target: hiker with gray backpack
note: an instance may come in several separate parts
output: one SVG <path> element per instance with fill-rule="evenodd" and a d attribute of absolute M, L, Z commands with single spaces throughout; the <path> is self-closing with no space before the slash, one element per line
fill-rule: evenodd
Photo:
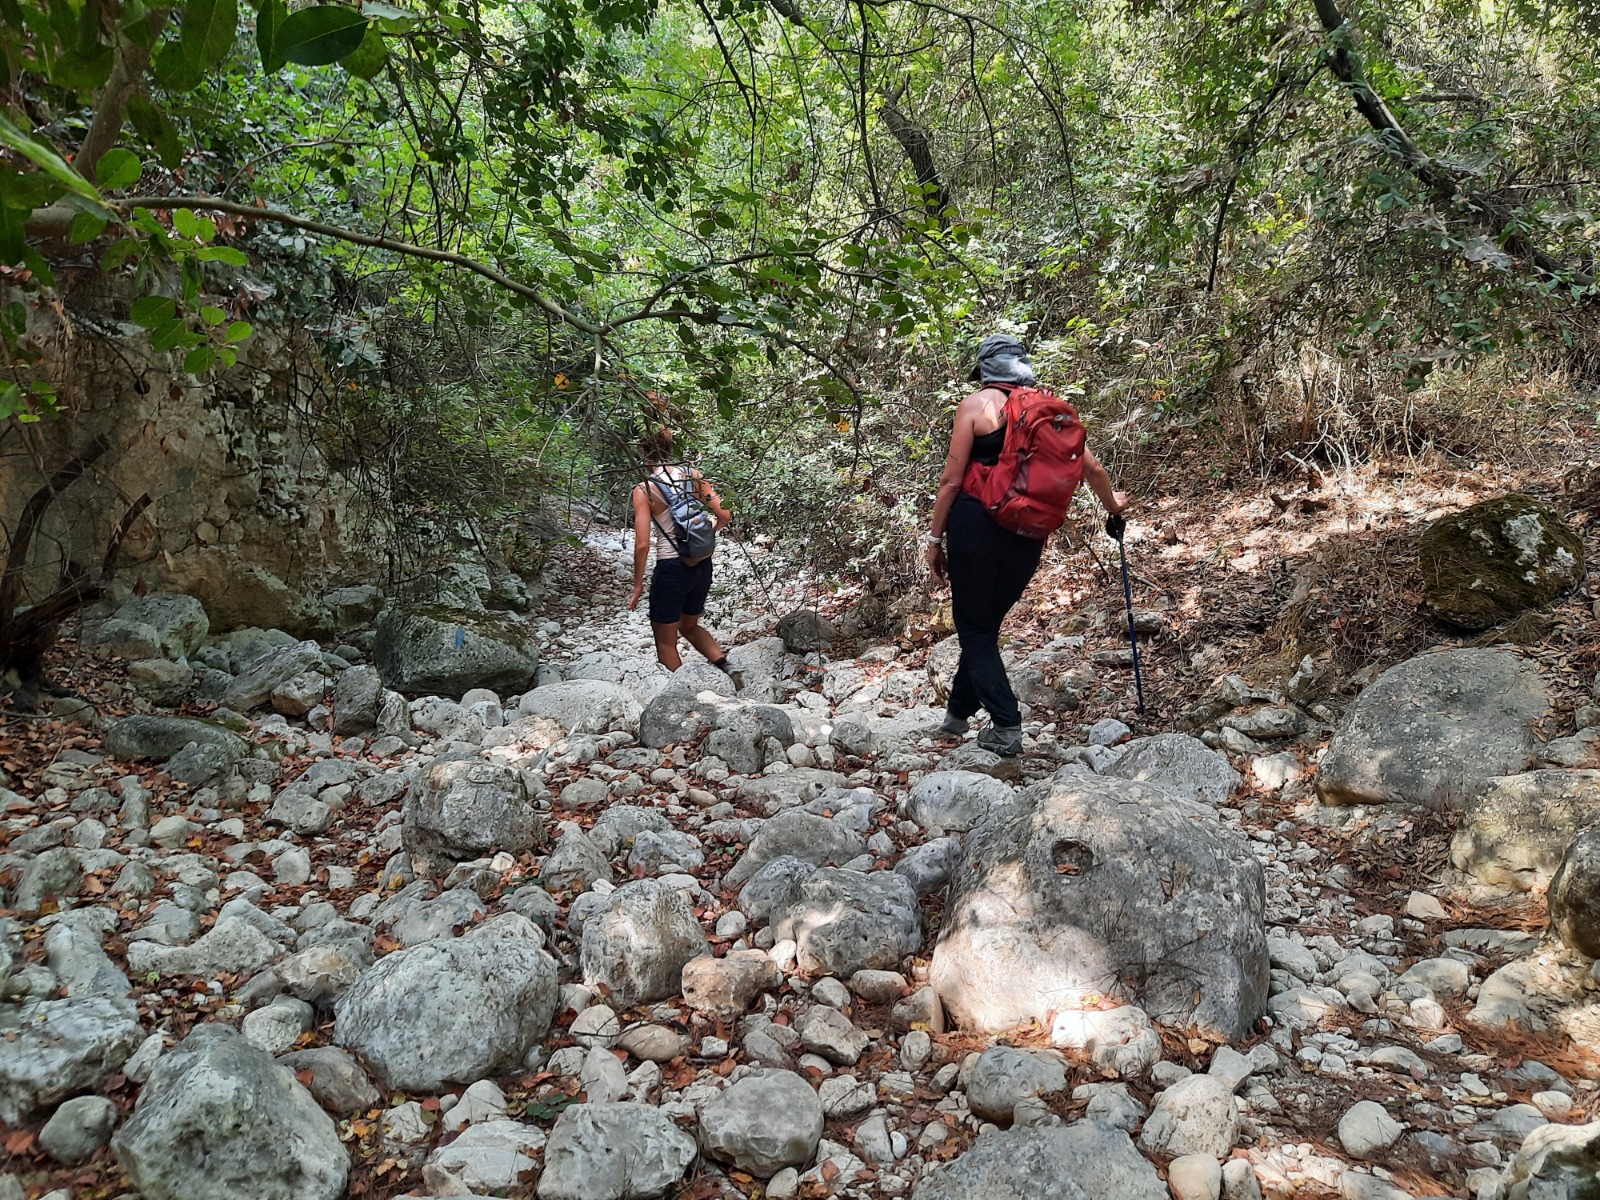
<path fill-rule="evenodd" d="M 716 534 L 733 519 L 717 492 L 696 468 L 676 461 L 674 432 L 662 426 L 642 439 L 639 450 L 648 474 L 631 492 L 634 517 L 634 587 L 628 609 L 635 610 L 644 595 L 644 577 L 653 541 L 657 559 L 650 580 L 648 610 L 658 661 L 674 672 L 683 664 L 677 644 L 681 635 L 713 665 L 740 682 L 719 642 L 701 623 L 712 580 Z"/>

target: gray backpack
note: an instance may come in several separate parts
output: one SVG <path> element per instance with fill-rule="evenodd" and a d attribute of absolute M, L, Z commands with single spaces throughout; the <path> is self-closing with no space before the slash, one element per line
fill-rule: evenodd
<path fill-rule="evenodd" d="M 716 522 L 697 494 L 694 474 L 685 467 L 682 479 L 652 473 L 650 480 L 661 495 L 672 523 L 671 531 L 663 528 L 683 561 L 688 565 L 710 557 L 716 545 Z"/>

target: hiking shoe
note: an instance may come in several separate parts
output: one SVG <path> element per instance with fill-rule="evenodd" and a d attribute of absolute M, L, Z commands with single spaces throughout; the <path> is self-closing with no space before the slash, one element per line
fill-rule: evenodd
<path fill-rule="evenodd" d="M 1010 727 L 1003 727 L 991 724 L 978 733 L 975 743 L 981 748 L 1005 757 L 1014 757 L 1020 755 L 1023 750 L 1020 726 Z"/>
<path fill-rule="evenodd" d="M 939 728 L 940 732 L 949 736 L 960 737 L 967 733 L 969 729 L 969 719 L 958 717 L 947 711 L 944 719 Z"/>
<path fill-rule="evenodd" d="M 739 670 L 729 669 L 727 673 L 737 692 L 742 692 L 745 685 L 745 681 L 743 672 Z"/>

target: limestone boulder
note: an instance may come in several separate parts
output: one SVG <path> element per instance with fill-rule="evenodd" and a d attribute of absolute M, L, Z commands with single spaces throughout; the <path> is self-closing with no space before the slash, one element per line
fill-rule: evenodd
<path fill-rule="evenodd" d="M 0 1121 L 14 1128 L 25 1124 L 72 1093 L 94 1090 L 119 1069 L 145 1037 L 134 1005 L 125 999 L 101 996 L 30 1001 L 0 1006 Z"/>
<path fill-rule="evenodd" d="M 219 724 L 194 718 L 156 715 L 134 715 L 119 720 L 106 734 L 105 748 L 113 757 L 128 760 L 168 760 L 191 743 L 220 748 L 232 762 L 243 757 L 246 747 L 242 739 Z"/>
<path fill-rule="evenodd" d="M 1594 1193 L 1596 1179 L 1600 1177 L 1600 1121 L 1580 1125 L 1546 1124 L 1532 1130 L 1523 1141 L 1500 1180 L 1501 1194 L 1507 1200 L 1585 1200 Z"/>
<path fill-rule="evenodd" d="M 619 684 L 593 679 L 575 679 L 541 685 L 523 696 L 518 709 L 523 715 L 541 717 L 552 721 L 569 733 L 603 733 L 615 730 L 632 732 L 638 728 L 642 709 L 639 701 L 633 693 Z"/>
<path fill-rule="evenodd" d="M 645 879 L 625 884 L 610 894 L 601 910 L 583 922 L 581 963 L 585 984 L 605 984 L 610 990 L 612 1004 L 618 1008 L 669 998 L 681 992 L 684 965 L 709 951 L 709 944 L 684 892 L 661 881 Z"/>
<path fill-rule="evenodd" d="M 904 958 L 920 950 L 923 943 L 921 911 L 913 884 L 903 876 L 888 871 L 864 872 L 839 868 L 821 868 L 803 877 L 773 923 L 774 936 L 796 942 L 798 964 L 807 974 L 826 974 L 847 978 L 862 970 L 895 970 Z"/>
<path fill-rule="evenodd" d="M 402 843 L 411 854 L 419 874 L 434 874 L 446 869 L 450 863 L 484 857 L 499 849 L 515 854 L 542 846 L 545 838 L 544 822 L 526 788 L 523 778 L 510 768 L 476 759 L 445 758 L 434 761 L 411 782 L 403 807 Z"/>
<path fill-rule="evenodd" d="M 966 1152 L 928 1177 L 915 1193 L 916 1200 L 1112 1200 L 1167 1200 L 1168 1194 L 1153 1165 L 1138 1152 L 1125 1132 L 1093 1119 L 1066 1126 L 1040 1126 L 991 1131 L 980 1136 Z"/>
<path fill-rule="evenodd" d="M 1424 581 L 1424 600 L 1430 610 L 1445 621 L 1468 630 L 1484 629 L 1554 600 L 1572 590 L 1585 576 L 1585 557 L 1582 539 L 1551 505 L 1526 495 L 1514 494 L 1482 502 L 1439 519 L 1423 533 L 1418 546 Z"/>
<path fill-rule="evenodd" d="M 1600 828 L 1590 828 L 1579 834 L 1567 848 L 1549 886 L 1547 896 L 1551 929 L 1565 944 L 1592 958 L 1600 958 Z"/>
<path fill-rule="evenodd" d="M 702 1147 L 713 1157 L 761 1178 L 769 1178 L 784 1168 L 802 1166 L 815 1154 L 824 1126 L 824 1114 L 818 1094 L 803 1077 L 785 1069 L 756 1070 L 726 1088 L 706 1105 L 699 1116 Z"/>
<path fill-rule="evenodd" d="M 733 867 L 726 873 L 725 882 L 730 887 L 738 886 L 751 878 L 763 867 L 779 857 L 791 857 L 818 865 L 845 863 L 866 852 L 866 842 L 860 835 L 838 821 L 799 810 L 790 810 L 768 820 Z"/>
<path fill-rule="evenodd" d="M 1451 865 L 1482 883 L 1526 891 L 1548 884 L 1568 846 L 1579 833 L 1600 820 L 1600 771 L 1541 770 L 1489 779 L 1479 793 L 1467 801 L 1451 845 Z"/>
<path fill-rule="evenodd" d="M 119 607 L 114 615 L 115 620 L 143 625 L 155 632 L 160 656 L 175 659 L 187 658 L 199 649 L 210 631 L 210 623 L 202 603 L 196 597 L 175 593 L 153 593 L 128 600 Z"/>
<path fill-rule="evenodd" d="M 659 1109 L 644 1104 L 591 1102 L 564 1108 L 550 1134 L 537 1193 L 541 1200 L 649 1200 L 666 1195 L 697 1156 L 698 1144 Z"/>
<path fill-rule="evenodd" d="M 298 676 L 307 675 L 322 675 L 324 668 L 322 653 L 316 641 L 307 640 L 269 650 L 244 667 L 223 692 L 221 704 L 238 712 L 248 712 L 267 705 L 276 691 Z"/>
<path fill-rule="evenodd" d="M 1126 744 L 1122 754 L 1103 772 L 1108 776 L 1142 782 L 1153 781 L 1187 798 L 1215 805 L 1225 802 L 1241 782 L 1241 777 L 1224 755 L 1191 736 L 1179 733 L 1164 733 L 1133 740 Z"/>
<path fill-rule="evenodd" d="M 799 609 L 791 612 L 778 621 L 775 631 L 789 653 L 804 655 L 821 650 L 831 642 L 834 632 L 830 624 L 815 611 L 807 609 Z"/>
<path fill-rule="evenodd" d="M 1459 649 L 1421 655 L 1390 668 L 1360 694 L 1346 712 L 1321 762 L 1315 785 L 1321 800 L 1330 805 L 1404 803 L 1439 809 L 1457 809 L 1492 778 L 1519 773 L 1536 748 L 1534 724 L 1548 707 L 1548 694 L 1538 671 L 1511 651 L 1487 649 Z"/>
<path fill-rule="evenodd" d="M 1017 792 L 1011 785 L 985 774 L 968 771 L 934 771 L 925 776 L 915 784 L 902 802 L 901 809 L 904 816 L 931 831 L 964 832 L 980 822 L 995 808 L 1013 802 Z"/>
<path fill-rule="evenodd" d="M 133 1114 L 112 1140 L 113 1151 L 137 1190 L 149 1200 L 336 1200 L 344 1195 L 350 1164 L 333 1121 L 288 1069 L 226 1026 L 205 1022 L 159 1059 L 141 1092 Z"/>
<path fill-rule="evenodd" d="M 1008 811 L 974 828 L 952 882 L 929 978 L 947 1011 L 963 1029 L 1002 1032 L 1074 1006 L 1073 999 L 1093 994 L 1120 996 L 1165 1024 L 1189 1025 L 1230 1041 L 1243 1036 L 1265 1009 L 1269 967 L 1263 918 L 1264 872 L 1242 836 L 1221 824 L 1210 807 L 1147 783 L 1073 773 L 1053 782 L 1034 806 Z"/>
<path fill-rule="evenodd" d="M 532 627 L 508 615 L 442 607 L 390 607 L 378 616 L 372 656 L 386 687 L 407 694 L 434 694 L 457 699 L 473 688 L 484 688 L 503 693 L 522 691 L 530 686 L 538 666 L 539 652 Z"/>
<path fill-rule="evenodd" d="M 528 1051 L 548 1034 L 558 1003 L 556 968 L 530 924 L 526 937 L 505 936 L 491 923 L 462 937 L 440 939 L 388 954 L 367 971 L 342 995 L 335 1008 L 334 1042 L 361 1055 L 378 1083 L 388 1089 L 438 1093 L 451 1083 L 467 1084 L 518 1068 Z"/>

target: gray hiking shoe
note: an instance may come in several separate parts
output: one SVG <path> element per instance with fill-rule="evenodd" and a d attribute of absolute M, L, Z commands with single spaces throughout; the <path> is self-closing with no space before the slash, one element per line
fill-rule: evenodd
<path fill-rule="evenodd" d="M 1005 757 L 1014 757 L 1020 755 L 1023 750 L 1020 726 L 1012 727 L 1002 727 L 991 724 L 978 733 L 975 743 L 981 748 Z"/>
<path fill-rule="evenodd" d="M 965 718 L 960 718 L 947 711 L 944 719 L 938 729 L 942 733 L 950 736 L 961 737 L 969 731 L 969 721 Z"/>

